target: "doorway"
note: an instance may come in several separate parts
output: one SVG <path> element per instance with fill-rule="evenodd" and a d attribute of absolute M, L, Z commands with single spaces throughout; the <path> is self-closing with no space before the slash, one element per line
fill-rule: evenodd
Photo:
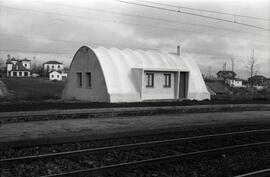
<path fill-rule="evenodd" d="M 186 99 L 188 94 L 188 74 L 190 73 L 186 72 L 180 72 L 180 76 L 179 91 L 179 99 Z"/>

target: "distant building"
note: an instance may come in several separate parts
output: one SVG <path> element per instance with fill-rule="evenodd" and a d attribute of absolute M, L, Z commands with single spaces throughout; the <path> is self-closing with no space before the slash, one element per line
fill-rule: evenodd
<path fill-rule="evenodd" d="M 66 79 L 67 77 L 67 73 L 65 73 L 58 71 L 51 71 L 49 74 L 49 80 L 56 80 L 61 81 Z"/>
<path fill-rule="evenodd" d="M 236 74 L 234 71 L 219 71 L 216 73 L 218 78 L 226 80 L 224 79 L 228 78 L 235 78 Z"/>
<path fill-rule="evenodd" d="M 245 87 L 247 86 L 243 84 L 243 81 L 245 80 L 238 78 L 226 78 L 225 81 L 225 83 L 229 85 L 231 87 Z"/>
<path fill-rule="evenodd" d="M 30 77 L 31 75 L 31 60 L 25 58 L 21 60 L 15 59 L 16 58 L 11 58 L 9 61 L 8 59 L 6 63 L 7 77 Z"/>
<path fill-rule="evenodd" d="M 257 75 L 253 76 L 249 78 L 248 79 L 249 85 L 257 89 L 262 89 L 268 87 L 269 87 L 269 80 L 265 77 L 261 75 Z"/>
<path fill-rule="evenodd" d="M 64 68 L 63 63 L 56 61 L 49 61 L 43 64 L 43 70 L 47 72 L 56 71 L 63 71 Z"/>

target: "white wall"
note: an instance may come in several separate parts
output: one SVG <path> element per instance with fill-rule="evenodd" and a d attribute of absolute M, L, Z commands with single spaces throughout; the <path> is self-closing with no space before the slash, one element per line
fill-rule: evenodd
<path fill-rule="evenodd" d="M 49 80 L 60 80 L 58 81 L 62 80 L 62 74 L 61 74 L 57 72 L 51 72 L 49 75 Z"/>
<path fill-rule="evenodd" d="M 22 64 L 25 68 L 30 69 L 31 69 L 31 62 L 29 61 L 22 61 Z"/>
<path fill-rule="evenodd" d="M 29 77 L 31 76 L 29 71 L 11 71 L 11 73 L 10 77 Z M 27 75 L 25 74 L 28 73 Z M 15 75 L 16 72 L 16 76 Z"/>
<path fill-rule="evenodd" d="M 176 73 L 174 72 L 167 72 L 145 71 L 144 74 L 143 90 L 142 97 L 143 100 L 158 99 L 175 99 L 177 98 L 176 91 L 176 87 L 175 83 Z M 146 87 L 147 83 L 147 77 L 146 73 L 153 73 L 154 75 L 154 87 Z M 171 75 L 171 87 L 164 87 L 165 82 L 165 78 L 164 74 L 170 73 Z"/>
<path fill-rule="evenodd" d="M 63 68 L 63 64 L 44 64 L 44 68 L 42 69 L 50 71 L 54 70 L 61 71 L 62 71 L 64 67 Z"/>

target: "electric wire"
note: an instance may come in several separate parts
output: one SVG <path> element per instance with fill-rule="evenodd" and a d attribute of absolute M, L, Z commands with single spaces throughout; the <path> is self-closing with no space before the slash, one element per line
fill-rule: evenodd
<path fill-rule="evenodd" d="M 135 0 L 137 1 L 149 3 L 154 4 L 170 7 L 172 7 L 183 9 L 193 10 L 201 12 L 215 13 L 216 14 L 227 15 L 235 17 L 239 17 L 243 18 L 259 20 L 268 21 L 270 21 L 270 19 L 258 17 L 243 15 L 230 13 L 224 12 L 222 12 L 210 10 L 198 8 L 193 8 L 184 6 L 174 5 L 169 4 L 165 3 L 154 2 L 146 0 Z"/>
<path fill-rule="evenodd" d="M 259 29 L 261 30 L 270 31 L 270 29 L 257 26 L 249 24 L 239 22 L 235 20 L 229 20 L 221 18 L 210 16 L 205 15 L 197 14 L 194 13 L 181 11 L 180 9 L 176 10 L 166 8 L 162 7 L 155 6 L 144 4 L 131 2 L 120 0 L 114 0 L 116 1 L 127 4 L 139 6 L 146 7 L 154 9 L 156 9 L 160 10 L 173 12 L 185 14 L 199 17 L 204 18 L 206 18 L 214 20 L 221 21 L 225 22 L 232 23 L 253 28 Z"/>

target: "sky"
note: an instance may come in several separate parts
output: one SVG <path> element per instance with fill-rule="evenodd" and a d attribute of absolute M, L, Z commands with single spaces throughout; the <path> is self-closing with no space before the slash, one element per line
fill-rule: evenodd
<path fill-rule="evenodd" d="M 55 60 L 63 62 L 65 66 L 69 66 L 75 53 L 81 46 L 86 45 L 93 47 L 101 46 L 110 47 L 150 50 L 157 50 L 161 52 L 175 52 L 177 44 L 181 46 L 181 52 L 191 55 L 198 64 L 203 74 L 214 76 L 217 71 L 222 70 L 225 62 L 227 71 L 232 69 L 232 59 L 234 63 L 234 70 L 239 78 L 247 78 L 249 74 L 247 65 L 252 55 L 253 48 L 257 73 L 270 78 L 270 0 L 164 0 L 123 0 L 128 2 L 164 8 L 163 9 L 152 8 L 113 0 L 0 0 L 0 61 L 3 66 L 8 54 L 20 59 L 26 57 L 38 64 L 51 60 Z M 239 15 L 237 16 L 220 14 L 188 9 L 180 8 L 181 13 L 177 12 L 177 6 L 207 10 Z M 186 13 L 202 15 L 247 24 L 255 27 L 246 26 L 234 23 L 191 15 Z M 250 18 L 251 15 L 260 19 Z M 249 18 L 239 16 L 249 16 Z M 164 10 L 165 8 L 172 11 Z"/>

